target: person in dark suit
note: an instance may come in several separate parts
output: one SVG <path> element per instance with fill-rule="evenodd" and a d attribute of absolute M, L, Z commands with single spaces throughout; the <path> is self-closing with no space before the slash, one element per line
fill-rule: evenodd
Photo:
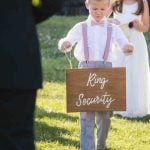
<path fill-rule="evenodd" d="M 42 88 L 42 76 L 40 54 L 39 47 L 39 43 L 38 39 L 35 25 L 40 22 L 46 19 L 53 14 L 59 10 L 62 6 L 63 0 L 42 0 L 39 6 L 32 6 L 31 0 L 2 0 L 0 3 L 0 150 L 35 150 L 34 139 L 34 115 L 36 95 L 37 89 Z"/>

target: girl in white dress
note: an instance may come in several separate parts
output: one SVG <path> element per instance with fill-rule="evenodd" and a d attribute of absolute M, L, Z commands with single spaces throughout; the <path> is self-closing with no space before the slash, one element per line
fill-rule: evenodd
<path fill-rule="evenodd" d="M 122 55 L 122 53 L 118 50 L 116 54 L 116 58 L 114 62 L 114 66 L 116 67 L 125 66 L 126 68 L 126 90 L 127 110 L 124 112 L 116 112 L 114 113 L 120 114 L 125 117 L 131 117 L 129 118 L 138 117 L 142 117 L 150 113 L 150 79 L 149 64 L 148 51 L 146 41 L 143 32 L 147 32 L 149 28 L 149 9 L 147 0 L 116 0 L 112 5 L 113 14 L 115 18 L 111 21 L 119 25 L 131 43 L 133 43 L 135 49 L 133 55 L 127 56 Z M 113 48 L 118 49 L 116 46 Z M 116 51 L 115 49 L 114 54 Z"/>

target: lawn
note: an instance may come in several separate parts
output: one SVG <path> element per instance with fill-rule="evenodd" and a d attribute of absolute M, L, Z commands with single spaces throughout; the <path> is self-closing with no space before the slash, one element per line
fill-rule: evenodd
<path fill-rule="evenodd" d="M 38 92 L 38 97 L 37 102 L 35 122 L 36 138 L 36 145 L 38 150 L 79 150 L 79 143 L 80 139 L 79 134 L 80 134 L 79 129 L 79 113 L 66 113 L 66 109 L 65 88 L 65 83 L 46 82 L 43 89 Z M 118 116 L 113 116 L 111 119 L 112 122 L 110 131 L 108 137 L 107 141 L 109 150 L 150 150 L 150 114 L 142 118 L 130 119 L 122 118 Z"/>
<path fill-rule="evenodd" d="M 63 37 L 64 37 L 67 32 L 75 23 L 85 19 L 85 16 L 65 17 L 55 16 L 37 26 L 41 47 L 42 60 L 44 83 L 43 89 L 39 90 L 37 99 L 35 117 L 35 132 L 36 138 L 35 143 L 38 150 L 79 150 L 80 137 L 79 124 L 79 113 L 66 113 L 66 106 L 65 69 L 70 67 L 66 56 L 58 51 L 57 46 L 58 40 Z M 107 141 L 109 150 L 150 150 L 150 115 L 148 115 L 143 118 L 139 118 L 131 119 L 123 118 L 114 115 L 111 119 L 112 122 L 110 131 L 108 137 Z M 72 52 L 67 55 L 72 60 L 73 67 L 77 67 L 77 63 L 73 56 Z M 150 47 L 150 37 L 149 32 L 145 34 L 147 39 L 148 47 Z"/>

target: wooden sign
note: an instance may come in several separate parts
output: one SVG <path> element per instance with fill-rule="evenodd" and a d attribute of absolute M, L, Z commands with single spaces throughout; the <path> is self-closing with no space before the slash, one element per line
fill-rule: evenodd
<path fill-rule="evenodd" d="M 85 112 L 106 111 L 125 111 L 126 109 L 126 72 L 125 68 L 121 67 L 122 68 L 101 68 L 103 69 L 97 68 L 76 69 L 67 69 L 66 72 L 66 86 L 67 106 L 67 112 Z"/>

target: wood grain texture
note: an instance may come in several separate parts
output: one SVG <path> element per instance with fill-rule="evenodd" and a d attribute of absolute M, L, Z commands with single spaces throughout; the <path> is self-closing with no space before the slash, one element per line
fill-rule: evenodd
<path fill-rule="evenodd" d="M 79 69 L 67 69 L 66 72 L 66 94 L 67 112 L 82 112 L 109 111 L 122 111 L 126 110 L 126 72 L 125 68 L 121 67 L 122 68 L 105 68 L 101 69 L 97 68 Z"/>

